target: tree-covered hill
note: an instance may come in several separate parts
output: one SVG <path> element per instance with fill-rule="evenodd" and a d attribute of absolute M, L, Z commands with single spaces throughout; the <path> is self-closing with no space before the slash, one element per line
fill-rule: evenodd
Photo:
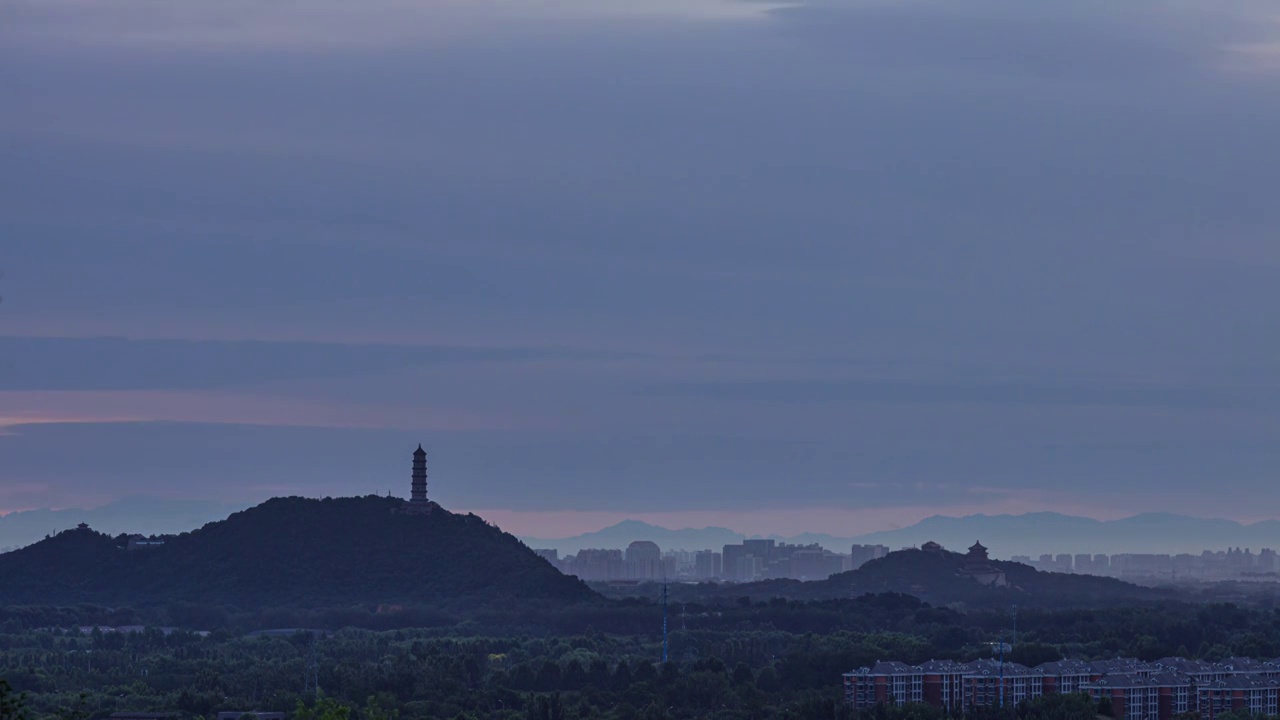
<path fill-rule="evenodd" d="M 402 500 L 372 496 L 330 499 L 277 498 L 192 532 L 169 538 L 162 547 L 127 551 L 124 541 L 84 529 L 67 531 L 23 549 L 0 556 L 0 605 L 83 603 L 141 605 L 174 601 L 239 606 L 281 606 L 314 607 L 358 603 L 466 608 L 480 601 L 519 600 L 570 602 L 593 599 L 596 595 L 577 579 L 564 576 L 513 537 L 476 516 L 452 514 L 437 506 L 430 515 L 395 514 Z"/>
<path fill-rule="evenodd" d="M 988 565 L 1004 573 L 1006 586 L 987 586 L 964 572 L 969 561 L 965 555 L 951 552 L 907 549 L 868 562 L 856 570 L 831 576 L 827 580 L 815 582 L 776 580 L 733 586 L 725 591 L 758 599 L 785 597 L 803 600 L 822 600 L 856 596 L 868 593 L 903 593 L 937 604 L 961 604 L 983 606 L 1017 603 L 1029 606 L 1050 607 L 1100 606 L 1155 601 L 1171 598 L 1171 592 L 1131 584 L 1116 579 L 1085 575 L 1042 572 L 1024 564 L 1005 561 L 987 561 Z"/>

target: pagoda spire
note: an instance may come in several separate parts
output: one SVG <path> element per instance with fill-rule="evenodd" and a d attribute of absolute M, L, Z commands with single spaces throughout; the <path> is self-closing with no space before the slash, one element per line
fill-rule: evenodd
<path fill-rule="evenodd" d="M 420 444 L 413 454 L 411 494 L 411 503 L 427 503 L 427 454 Z"/>

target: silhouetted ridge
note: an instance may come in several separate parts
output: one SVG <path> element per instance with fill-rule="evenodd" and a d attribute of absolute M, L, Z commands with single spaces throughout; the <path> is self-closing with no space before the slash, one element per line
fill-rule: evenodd
<path fill-rule="evenodd" d="M 781 596 L 799 599 L 834 599 L 872 593 L 903 593 L 937 604 L 962 603 L 978 605 L 1016 602 L 1045 607 L 1064 607 L 1152 601 L 1168 597 L 1165 591 L 1135 585 L 1115 579 L 1096 576 L 1043 572 L 1021 563 L 992 560 L 978 561 L 964 554 L 941 550 L 908 549 L 892 552 L 883 557 L 869 561 L 856 570 L 835 575 L 823 581 L 803 583 L 789 580 L 769 581 L 738 586 L 736 593 L 759 597 Z"/>
<path fill-rule="evenodd" d="M 63 603 L 139 604 L 178 601 L 266 606 L 317 606 L 356 602 L 388 604 L 458 604 L 505 599 L 573 601 L 595 597 L 581 581 L 564 576 L 513 537 L 476 516 L 452 514 L 437 506 L 430 515 L 395 514 L 403 500 L 373 496 L 331 499 L 277 498 L 169 540 L 163 547 L 126 551 L 121 541 L 86 529 L 67 531 L 29 547 L 0 556 L 0 603 Z"/>

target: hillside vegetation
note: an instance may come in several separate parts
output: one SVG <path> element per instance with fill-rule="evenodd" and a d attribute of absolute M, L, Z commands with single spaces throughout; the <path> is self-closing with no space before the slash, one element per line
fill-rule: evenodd
<path fill-rule="evenodd" d="M 743 584 L 719 586 L 702 585 L 678 588 L 678 598 L 743 597 L 759 600 L 778 598 L 805 601 L 826 601 L 877 593 L 907 594 L 937 605 L 956 605 L 978 607 L 1007 607 L 1012 604 L 1049 608 L 1100 606 L 1155 602 L 1176 597 L 1172 591 L 1143 587 L 1108 577 L 1042 572 L 1024 564 L 994 560 L 987 563 L 1005 573 L 1006 586 L 988 586 L 963 573 L 968 559 L 962 554 L 945 551 L 929 552 L 908 548 L 868 562 L 856 570 L 834 575 L 824 581 L 770 580 Z M 642 588 L 638 594 L 653 594 L 652 588 Z M 626 590 L 616 592 L 606 589 L 606 594 L 620 594 Z"/>
<path fill-rule="evenodd" d="M 374 497 L 326 499 L 278 498 L 171 539 L 162 547 L 130 551 L 123 548 L 123 538 L 112 538 L 85 528 L 67 531 L 18 551 L 0 555 L 0 604 L 98 604 L 143 605 L 177 601 L 238 606 L 318 607 L 354 603 L 432 605 L 464 607 L 478 600 L 528 599 L 567 602 L 592 599 L 596 595 L 577 579 L 566 577 L 510 535 L 474 516 L 453 514 L 438 507 L 429 515 L 400 515 L 392 512 L 403 500 Z"/>

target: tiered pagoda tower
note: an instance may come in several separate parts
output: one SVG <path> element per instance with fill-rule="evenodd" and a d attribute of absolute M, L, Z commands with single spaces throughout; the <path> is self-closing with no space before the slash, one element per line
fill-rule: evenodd
<path fill-rule="evenodd" d="M 427 454 L 420 444 L 413 454 L 411 497 L 411 503 L 418 504 L 424 504 L 428 502 L 427 493 Z"/>

